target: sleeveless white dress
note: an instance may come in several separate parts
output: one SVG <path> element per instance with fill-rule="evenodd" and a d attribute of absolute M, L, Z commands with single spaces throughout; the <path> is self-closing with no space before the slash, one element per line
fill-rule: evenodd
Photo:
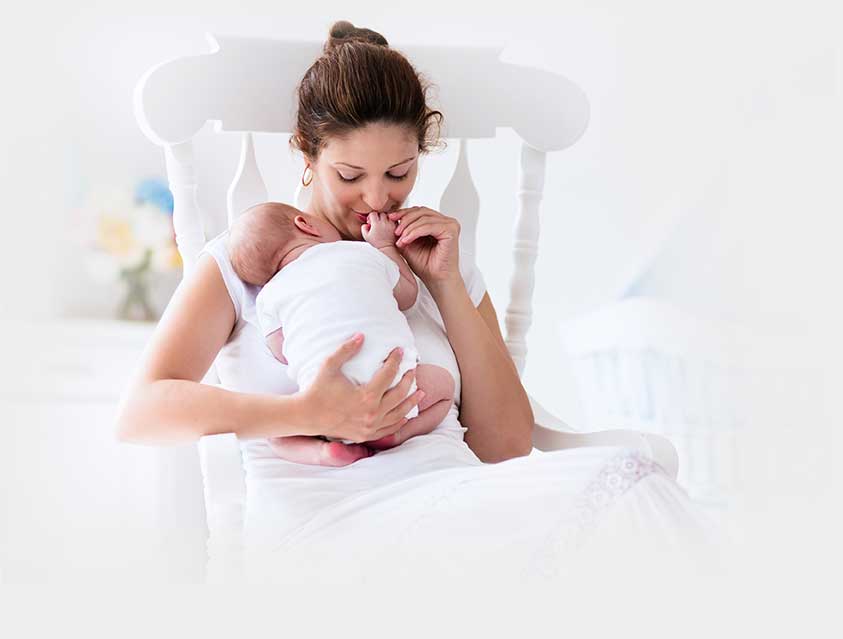
<path fill-rule="evenodd" d="M 533 451 L 531 455 L 495 464 L 482 464 L 463 440 L 464 427 L 459 423 L 460 374 L 438 310 L 426 286 L 419 281 L 419 300 L 406 314 L 421 362 L 444 366 L 456 379 L 455 405 L 434 432 L 413 438 L 399 446 L 340 468 L 296 464 L 279 459 L 264 440 L 241 441 L 247 488 L 245 531 L 248 580 L 299 586 L 326 582 L 356 584 L 406 578 L 421 588 L 451 579 L 539 581 L 567 578 L 575 561 L 638 556 L 650 549 L 660 556 L 691 557 L 704 563 L 719 546 L 720 534 L 712 519 L 688 498 L 686 491 L 649 458 L 631 448 L 598 446 L 550 452 Z M 216 260 L 235 308 L 237 320 L 233 333 L 217 358 L 217 372 L 224 387 L 241 392 L 290 394 L 298 390 L 282 364 L 271 355 L 257 326 L 255 300 L 259 289 L 243 283 L 234 273 L 228 257 L 225 231 L 202 249 Z M 470 255 L 460 254 L 460 268 L 470 297 L 478 306 L 487 288 Z"/>

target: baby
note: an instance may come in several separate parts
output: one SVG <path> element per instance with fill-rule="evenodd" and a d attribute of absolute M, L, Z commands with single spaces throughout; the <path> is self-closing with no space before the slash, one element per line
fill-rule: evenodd
<path fill-rule="evenodd" d="M 246 283 L 262 287 L 256 299 L 258 324 L 270 350 L 277 359 L 288 366 L 288 373 L 302 391 L 311 385 L 325 359 L 332 354 L 355 332 L 365 332 L 366 338 L 358 354 L 343 365 L 342 372 L 358 385 L 368 382 L 395 346 L 403 347 L 403 357 L 397 374 L 390 387 L 395 386 L 407 370 L 415 369 L 415 380 L 409 393 L 421 389 L 426 395 L 406 416 L 409 420 L 401 429 L 404 436 L 428 433 L 441 423 L 452 404 L 455 382 L 450 373 L 442 367 L 419 363 L 412 332 L 402 312 L 414 305 L 418 292 L 416 279 L 406 262 L 395 247 L 395 223 L 384 214 L 371 213 L 363 230 L 364 242 L 342 240 L 337 230 L 326 221 L 281 203 L 269 202 L 248 208 L 232 225 L 229 235 L 229 254 L 235 272 Z M 301 463 L 319 463 L 313 450 L 296 447 L 285 453 L 285 459 Z"/>

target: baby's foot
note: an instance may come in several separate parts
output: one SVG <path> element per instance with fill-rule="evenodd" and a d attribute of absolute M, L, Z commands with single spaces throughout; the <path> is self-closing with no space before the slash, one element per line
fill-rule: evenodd
<path fill-rule="evenodd" d="M 375 440 L 366 442 L 366 445 L 370 448 L 376 450 L 383 450 L 392 448 L 402 443 L 400 431 Z"/>
<path fill-rule="evenodd" d="M 375 451 L 362 444 L 344 444 L 340 442 L 328 441 L 318 437 L 302 436 L 270 437 L 268 441 L 273 451 L 281 458 L 296 463 L 337 467 L 348 465 L 360 459 L 371 456 Z"/>
<path fill-rule="evenodd" d="M 361 444 L 345 444 L 341 442 L 331 441 L 332 442 L 325 441 L 321 448 L 321 455 L 320 464 L 328 466 L 344 466 L 372 455 L 375 452 Z"/>

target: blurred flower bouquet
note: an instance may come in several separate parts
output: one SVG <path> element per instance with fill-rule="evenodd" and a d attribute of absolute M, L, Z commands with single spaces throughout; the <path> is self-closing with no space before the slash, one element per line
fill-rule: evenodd
<path fill-rule="evenodd" d="M 180 271 L 182 264 L 176 245 L 172 220 L 173 200 L 165 182 L 159 179 L 148 179 L 139 183 L 130 194 L 120 190 L 103 192 L 90 197 L 85 207 L 88 224 L 86 266 L 92 277 L 103 284 L 120 280 L 122 287 L 122 297 L 117 313 L 121 319 L 155 320 L 157 314 L 150 301 L 150 288 L 154 278 L 168 272 Z"/>

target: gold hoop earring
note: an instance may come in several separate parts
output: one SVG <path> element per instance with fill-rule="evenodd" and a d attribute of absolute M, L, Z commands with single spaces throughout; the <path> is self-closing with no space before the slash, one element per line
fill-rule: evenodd
<path fill-rule="evenodd" d="M 306 166 L 302 176 L 302 186 L 307 187 L 312 183 L 313 177 L 313 172 L 309 165 Z M 305 176 L 309 170 L 310 172 L 309 180 L 305 181 Z"/>

